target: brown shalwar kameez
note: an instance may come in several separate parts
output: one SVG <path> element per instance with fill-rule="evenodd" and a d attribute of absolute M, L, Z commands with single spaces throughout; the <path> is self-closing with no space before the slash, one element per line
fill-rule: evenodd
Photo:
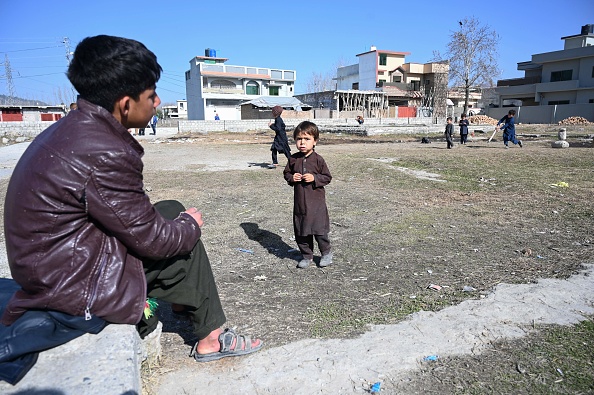
<path fill-rule="evenodd" d="M 322 157 L 314 151 L 306 157 L 300 152 L 293 154 L 284 170 L 284 176 L 289 185 L 294 186 L 294 200 L 293 221 L 296 240 L 303 257 L 307 259 L 313 259 L 313 236 L 317 241 L 320 252 L 324 255 L 330 252 L 330 243 L 328 237 L 329 229 L 329 217 L 325 199 L 325 185 L 329 184 L 332 178 L 328 166 Z M 309 173 L 314 175 L 314 182 L 308 183 L 291 181 L 295 173 L 305 174 Z"/>

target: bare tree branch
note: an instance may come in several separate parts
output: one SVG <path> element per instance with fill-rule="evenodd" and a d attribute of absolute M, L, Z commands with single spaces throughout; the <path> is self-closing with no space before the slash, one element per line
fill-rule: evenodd
<path fill-rule="evenodd" d="M 464 113 L 467 113 L 470 89 L 479 86 L 487 86 L 492 87 L 496 79 L 500 74 L 497 49 L 499 42 L 499 35 L 487 25 L 483 25 L 474 17 L 462 19 L 458 31 L 452 31 L 445 55 L 441 55 L 438 51 L 434 52 L 434 58 L 438 61 L 449 60 L 450 67 L 449 72 L 449 79 L 452 86 L 463 87 L 465 94 Z"/>

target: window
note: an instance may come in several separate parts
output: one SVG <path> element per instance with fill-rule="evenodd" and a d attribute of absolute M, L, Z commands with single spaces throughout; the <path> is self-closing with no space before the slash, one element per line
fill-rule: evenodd
<path fill-rule="evenodd" d="M 359 83 L 352 83 L 352 89 L 354 90 L 358 90 L 359 88 Z"/>
<path fill-rule="evenodd" d="M 186 71 L 185 74 L 185 78 L 186 80 L 190 80 L 190 71 Z"/>
<path fill-rule="evenodd" d="M 220 80 L 215 80 L 211 81 L 210 86 L 211 84 L 211 88 L 215 89 L 224 90 L 235 89 L 236 87 L 235 83 L 232 82 L 227 80 L 222 80 L 218 79 Z"/>
<path fill-rule="evenodd" d="M 558 100 L 556 101 L 548 101 L 548 105 L 559 105 L 570 104 L 570 101 L 568 100 Z"/>
<path fill-rule="evenodd" d="M 551 82 L 565 81 L 572 80 L 572 71 L 574 70 L 564 70 L 560 71 L 557 71 L 551 72 Z"/>
<path fill-rule="evenodd" d="M 381 79 L 380 78 L 378 85 L 378 87 L 383 87 L 386 81 L 387 80 Z"/>
<path fill-rule="evenodd" d="M 246 85 L 246 94 L 249 95 L 259 95 L 259 87 L 256 81 L 249 81 Z"/>
<path fill-rule="evenodd" d="M 419 91 L 420 89 L 420 81 L 418 80 L 415 80 L 411 81 L 411 86 L 413 91 Z"/>
<path fill-rule="evenodd" d="M 271 70 L 271 79 L 275 80 L 279 80 L 283 79 L 282 75 L 282 71 L 280 70 Z"/>
<path fill-rule="evenodd" d="M 387 54 L 379 54 L 379 65 L 384 66 L 388 65 L 387 64 Z"/>
<path fill-rule="evenodd" d="M 269 95 L 272 96 L 279 96 L 279 86 L 270 86 L 269 89 Z"/>
<path fill-rule="evenodd" d="M 589 103 L 591 104 L 594 103 L 594 99 L 589 99 Z"/>
<path fill-rule="evenodd" d="M 393 77 L 393 81 L 394 83 L 398 83 L 402 82 L 402 76 L 400 75 L 394 75 Z"/>
<path fill-rule="evenodd" d="M 592 68 L 592 78 L 594 78 L 594 65 Z"/>

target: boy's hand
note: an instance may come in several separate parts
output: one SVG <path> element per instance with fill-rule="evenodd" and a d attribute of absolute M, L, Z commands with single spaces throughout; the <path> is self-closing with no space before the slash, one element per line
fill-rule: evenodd
<path fill-rule="evenodd" d="M 310 173 L 305 173 L 307 174 L 302 175 L 301 179 L 306 182 L 313 182 L 315 180 L 314 175 Z"/>
<path fill-rule="evenodd" d="M 294 173 L 293 176 L 293 181 L 296 182 L 300 182 L 302 179 L 302 174 L 298 173 Z"/>

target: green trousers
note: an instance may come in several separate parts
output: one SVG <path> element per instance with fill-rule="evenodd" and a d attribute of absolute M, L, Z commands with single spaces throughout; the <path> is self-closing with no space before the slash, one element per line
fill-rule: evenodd
<path fill-rule="evenodd" d="M 187 312 L 193 321 L 194 331 L 199 340 L 206 338 L 212 331 L 220 327 L 227 321 L 221 304 L 208 256 L 201 240 L 200 239 L 189 255 L 172 257 L 164 260 L 143 262 L 145 274 L 147 281 L 147 291 L 149 297 L 185 306 Z M 186 209 L 179 201 L 167 200 L 155 204 L 156 209 L 163 217 L 173 220 Z M 143 315 L 141 322 L 136 326 L 142 338 L 155 329 L 158 322 L 156 315 L 148 319 Z"/>

